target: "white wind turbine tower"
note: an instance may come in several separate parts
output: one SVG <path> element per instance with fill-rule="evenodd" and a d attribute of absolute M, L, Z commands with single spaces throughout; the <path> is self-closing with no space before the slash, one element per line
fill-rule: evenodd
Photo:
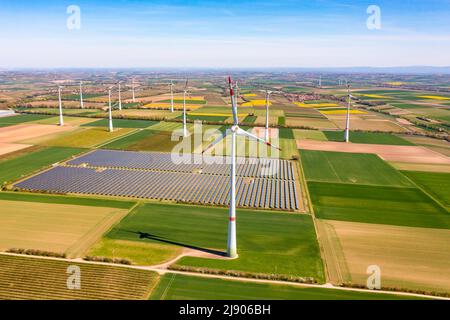
<path fill-rule="evenodd" d="M 321 89 L 322 85 L 322 75 L 320 75 L 319 82 L 319 86 Z"/>
<path fill-rule="evenodd" d="M 348 102 L 346 118 L 345 138 L 345 142 L 349 143 L 349 139 L 350 121 L 350 114 L 351 100 L 353 97 L 350 92 L 350 84 L 347 84 L 348 94 Z"/>
<path fill-rule="evenodd" d="M 173 114 L 174 110 L 174 100 L 173 87 L 174 85 L 173 80 L 171 80 L 169 85 L 170 89 L 171 101 L 171 111 Z"/>
<path fill-rule="evenodd" d="M 118 85 L 118 94 L 119 104 L 118 104 L 120 112 L 122 109 L 121 92 L 121 83 L 119 80 Z"/>
<path fill-rule="evenodd" d="M 113 132 L 114 128 L 113 130 L 112 114 L 112 110 L 111 95 L 111 91 L 113 87 L 114 86 L 112 86 L 108 88 L 109 105 L 109 131 L 112 132 Z"/>
<path fill-rule="evenodd" d="M 183 137 L 187 137 L 188 135 L 187 127 L 186 120 L 187 122 L 186 111 L 186 96 L 188 93 L 188 80 L 186 80 L 185 89 L 184 87 L 183 96 Z"/>
<path fill-rule="evenodd" d="M 83 110 L 84 106 L 83 99 L 82 86 L 82 82 L 81 80 L 79 85 L 80 91 L 80 106 Z"/>
<path fill-rule="evenodd" d="M 236 227 L 236 154 L 236 139 L 238 135 L 252 139 L 263 143 L 271 147 L 279 149 L 268 142 L 253 135 L 244 130 L 239 127 L 238 119 L 237 106 L 231 78 L 229 76 L 228 81 L 230 92 L 232 107 L 233 119 L 234 123 L 232 127 L 225 132 L 222 136 L 217 139 L 207 148 L 202 152 L 204 153 L 223 140 L 229 133 L 231 131 L 232 142 L 231 143 L 231 159 L 230 188 L 230 199 L 229 218 L 228 231 L 227 254 L 229 258 L 237 258 L 238 256 L 237 250 Z"/>
<path fill-rule="evenodd" d="M 58 90 L 59 104 L 59 126 L 64 126 L 63 112 L 62 107 L 61 89 L 63 88 L 62 86 L 58 86 Z"/>
<path fill-rule="evenodd" d="M 265 132 L 265 141 L 268 142 L 269 140 L 269 112 L 270 96 L 272 93 L 272 91 L 267 90 L 266 93 L 266 115 Z"/>

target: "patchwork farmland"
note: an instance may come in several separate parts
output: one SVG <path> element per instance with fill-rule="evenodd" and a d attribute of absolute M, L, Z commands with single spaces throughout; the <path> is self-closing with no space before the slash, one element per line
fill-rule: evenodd
<path fill-rule="evenodd" d="M 0 118 L 0 298 L 11 299 L 294 299 L 407 299 L 448 297 L 450 293 L 448 272 L 450 148 L 447 119 L 450 105 L 444 92 L 450 85 L 412 90 L 402 86 L 419 86 L 423 78 L 385 80 L 375 85 L 376 77 L 353 76 L 349 142 L 344 142 L 347 108 L 347 88 L 324 73 L 322 87 L 315 85 L 316 79 L 310 74 L 242 73 L 239 77 L 240 94 L 236 96 L 237 114 L 241 128 L 264 140 L 257 143 L 258 158 L 252 157 L 252 141 L 241 136 L 237 138 L 236 179 L 236 214 L 232 216 L 230 191 L 231 161 L 230 137 L 220 141 L 211 152 L 202 153 L 213 138 L 203 135 L 195 142 L 199 120 L 204 131 L 214 129 L 219 136 L 232 127 L 234 119 L 224 75 L 212 76 L 199 73 L 188 82 L 192 94 L 187 99 L 187 133 L 183 138 L 183 91 L 185 80 L 174 80 L 174 112 L 169 111 L 172 103 L 166 80 L 176 76 L 142 72 L 134 75 L 137 85 L 134 100 L 128 86 L 122 86 L 122 110 L 118 106 L 118 91 L 112 91 L 111 130 L 108 109 L 108 96 L 101 84 L 118 81 L 115 75 L 99 71 L 99 75 L 86 75 L 90 80 L 83 83 L 85 106 L 80 106 L 79 87 L 66 83 L 62 101 L 63 127 L 60 121 L 54 74 L 43 82 L 34 75 L 32 85 L 18 73 L 9 82 L 22 81 L 23 92 L 16 93 L 0 80 L 1 97 L 13 95 L 15 115 Z M 68 265 L 80 266 L 82 273 L 82 290 L 76 293 L 66 289 Z M 372 265 L 381 267 L 381 292 L 367 291 L 367 267 Z M 231 254 L 228 229 L 233 223 L 236 227 L 236 257 Z M 264 90 L 274 89 L 267 115 Z M 182 155 L 175 155 L 181 141 L 192 147 Z M 128 71 L 120 71 L 120 77 L 132 76 Z M 266 115 L 269 127 L 266 141 Z M 266 142 L 282 149 L 269 148 Z"/>

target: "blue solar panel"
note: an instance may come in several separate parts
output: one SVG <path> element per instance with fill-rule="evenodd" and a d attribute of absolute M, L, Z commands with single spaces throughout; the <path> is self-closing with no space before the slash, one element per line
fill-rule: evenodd
<path fill-rule="evenodd" d="M 224 205 L 229 205 L 229 164 L 175 164 L 171 161 L 170 154 L 97 150 L 80 157 L 60 166 L 48 170 L 16 184 L 15 186 L 24 190 L 63 193 L 85 194 L 179 201 L 189 203 Z M 273 159 L 258 159 L 252 163 L 253 159 L 244 159 L 240 165 L 240 174 L 237 178 L 237 205 L 241 207 L 289 210 L 295 210 L 299 208 L 294 170 L 292 165 L 289 161 Z M 264 166 L 269 164 L 272 166 L 273 176 L 264 176 Z"/>

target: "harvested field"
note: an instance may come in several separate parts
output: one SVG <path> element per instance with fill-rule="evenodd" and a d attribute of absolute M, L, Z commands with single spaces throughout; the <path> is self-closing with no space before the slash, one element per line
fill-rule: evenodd
<path fill-rule="evenodd" d="M 10 143 L 19 142 L 27 139 L 36 138 L 57 133 L 62 133 L 67 132 L 74 129 L 73 127 L 67 126 L 62 127 L 50 125 L 26 124 L 17 125 L 0 128 L 0 143 Z"/>
<path fill-rule="evenodd" d="M 0 156 L 6 154 L 14 152 L 31 147 L 31 145 L 21 144 L 4 143 L 0 142 Z"/>
<path fill-rule="evenodd" d="M 381 270 L 381 287 L 392 287 L 402 289 L 408 289 L 423 290 L 433 292 L 450 292 L 450 277 L 448 273 L 450 269 L 450 230 L 404 227 L 338 221 L 320 220 L 318 224 L 322 225 L 319 237 L 326 241 L 330 247 L 329 252 L 336 252 L 345 260 L 337 262 L 336 258 L 329 254 L 325 255 L 326 264 L 331 271 L 329 274 L 333 283 L 352 282 L 350 283 L 365 285 L 369 275 L 366 272 L 368 266 L 375 265 L 379 266 Z"/>
<path fill-rule="evenodd" d="M 371 144 L 349 144 L 342 142 L 328 142 L 320 141 L 298 140 L 296 145 L 300 149 L 308 150 L 327 151 L 355 153 L 372 153 L 376 154 L 386 161 L 434 164 L 450 164 L 450 158 L 430 150 L 424 147 L 416 146 L 395 146 Z"/>
<path fill-rule="evenodd" d="M 43 258 L 0 254 L 0 299 L 17 300 L 128 300 L 147 299 L 158 279 L 158 275 L 150 271 L 127 268 L 116 266 L 97 265 L 79 262 L 47 259 Z M 68 275 L 68 266 L 76 266 L 80 268 L 81 279 L 81 290 L 69 290 L 67 285 Z"/>
<path fill-rule="evenodd" d="M 126 109 L 126 110 L 119 111 L 117 110 L 113 112 L 114 117 L 115 116 L 126 116 L 131 118 L 140 119 L 147 119 L 151 120 L 158 119 L 164 120 L 162 119 L 172 119 L 177 117 L 181 115 L 182 113 L 178 111 L 171 113 L 170 111 L 164 110 L 145 110 L 141 109 L 137 110 L 130 109 Z"/>
<path fill-rule="evenodd" d="M 67 254 L 73 257 L 81 256 L 95 242 L 116 222 L 125 216 L 129 210 L 121 209 L 43 203 L 24 202 L 0 200 L 1 209 L 0 216 L 0 250 L 6 250 L 11 248 L 34 249 Z"/>
<path fill-rule="evenodd" d="M 286 117 L 286 125 L 288 126 L 299 127 L 306 127 L 318 129 L 336 129 L 337 127 L 334 123 L 327 119 L 310 118 L 306 117 Z"/>
<path fill-rule="evenodd" d="M 393 162 L 389 162 L 392 166 L 398 170 L 407 171 L 433 172 L 435 172 L 450 173 L 450 164 L 427 164 L 415 163 Z"/>
<path fill-rule="evenodd" d="M 350 123 L 350 128 L 353 130 L 376 131 L 389 132 L 395 132 L 402 133 L 408 131 L 396 123 L 388 120 L 371 120 L 369 119 L 365 120 L 359 119 L 355 119 L 351 118 Z M 341 129 L 345 129 L 346 123 L 345 118 L 337 119 L 339 118 L 335 118 L 331 120 L 337 127 Z"/>

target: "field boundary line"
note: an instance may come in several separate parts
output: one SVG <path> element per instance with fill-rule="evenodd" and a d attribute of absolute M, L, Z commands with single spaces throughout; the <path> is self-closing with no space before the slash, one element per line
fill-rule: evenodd
<path fill-rule="evenodd" d="M 398 171 L 410 181 L 420 190 L 426 195 L 429 197 L 444 210 L 444 211 L 449 212 L 449 209 L 445 206 L 442 203 L 429 193 L 421 186 L 415 182 L 405 174 L 403 174 L 403 172 L 399 170 Z M 421 172 L 419 171 L 410 171 L 413 172 Z M 406 171 L 408 170 L 403 170 Z"/>

